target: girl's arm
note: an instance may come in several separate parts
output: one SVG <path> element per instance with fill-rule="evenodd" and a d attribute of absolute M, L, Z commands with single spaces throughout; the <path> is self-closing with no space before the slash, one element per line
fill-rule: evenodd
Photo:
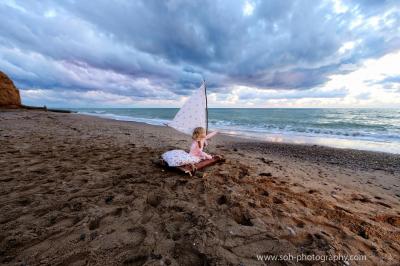
<path fill-rule="evenodd" d="M 216 135 L 218 132 L 219 131 L 215 131 L 213 132 L 212 132 L 208 134 L 207 133 L 206 139 L 209 139 Z"/>

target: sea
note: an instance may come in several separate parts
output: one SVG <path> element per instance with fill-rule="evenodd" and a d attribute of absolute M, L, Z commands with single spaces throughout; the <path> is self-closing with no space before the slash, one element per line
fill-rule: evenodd
<path fill-rule="evenodd" d="M 400 109 L 378 109 L 310 108 L 304 108 L 298 109 L 290 108 L 209 108 L 209 130 L 217 130 L 226 134 L 275 142 L 321 145 L 339 148 L 347 148 L 391 153 L 400 154 Z M 141 122 L 149 124 L 162 126 L 171 121 L 177 112 L 179 108 L 74 108 L 70 110 L 83 114 L 98 116 L 117 120 Z"/>

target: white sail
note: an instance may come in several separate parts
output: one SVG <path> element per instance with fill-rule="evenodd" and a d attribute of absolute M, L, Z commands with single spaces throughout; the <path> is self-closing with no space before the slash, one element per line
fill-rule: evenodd
<path fill-rule="evenodd" d="M 198 90 L 196 90 L 193 94 L 184 104 L 178 112 L 172 121 L 167 125 L 179 131 L 192 136 L 193 130 L 197 127 L 202 127 L 207 129 L 207 112 L 206 89 L 204 81 Z"/>

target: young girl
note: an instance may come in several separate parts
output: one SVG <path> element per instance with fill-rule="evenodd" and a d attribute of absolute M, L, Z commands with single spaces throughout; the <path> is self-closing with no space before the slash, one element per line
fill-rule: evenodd
<path fill-rule="evenodd" d="M 192 136 L 193 141 L 189 153 L 194 156 L 201 158 L 202 160 L 207 159 L 212 159 L 212 156 L 204 152 L 203 151 L 204 146 L 207 145 L 206 140 L 209 139 L 214 136 L 219 132 L 215 131 L 206 135 L 206 130 L 202 127 L 198 127 L 194 129 Z"/>

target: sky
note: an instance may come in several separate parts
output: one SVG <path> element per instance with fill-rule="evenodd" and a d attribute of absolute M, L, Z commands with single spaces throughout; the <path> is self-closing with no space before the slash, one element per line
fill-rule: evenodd
<path fill-rule="evenodd" d="M 20 90 L 24 104 L 54 107 L 179 107 L 201 83 L 202 79 L 207 81 L 209 107 L 372 107 L 400 107 L 400 0 L 232 0 L 204 0 L 200 1 L 162 0 L 113 0 L 83 1 L 71 0 L 55 1 L 43 0 L 39 1 L 27 0 L 22 1 L 0 0 L 0 69 L 12 78 Z"/>

